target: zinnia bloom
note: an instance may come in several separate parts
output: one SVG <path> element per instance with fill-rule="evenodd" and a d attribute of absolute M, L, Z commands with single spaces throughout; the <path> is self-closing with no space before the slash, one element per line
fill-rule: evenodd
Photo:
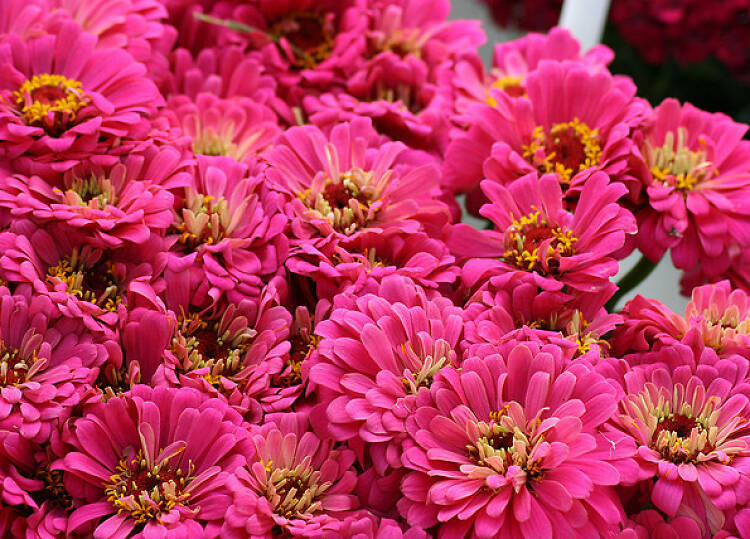
<path fill-rule="evenodd" d="M 92 245 L 86 236 L 63 226 L 50 226 L 43 228 L 30 227 L 17 233 L 7 232 L 0 235 L 0 245 L 3 254 L 0 258 L 0 273 L 4 280 L 17 286 L 17 293 L 46 295 L 64 316 L 82 320 L 88 329 L 94 333 L 112 335 L 113 329 L 119 319 L 118 310 L 125 307 L 126 291 L 134 286 L 150 287 L 161 272 L 164 262 L 162 240 L 154 236 L 147 242 L 136 245 L 127 244 L 117 249 L 103 249 Z"/>
<path fill-rule="evenodd" d="M 152 380 L 153 385 L 168 385 L 174 387 L 193 387 L 211 396 L 225 401 L 250 420 L 259 421 L 262 416 L 260 399 L 275 392 L 269 389 L 271 376 L 278 375 L 283 369 L 282 357 L 290 348 L 286 340 L 291 326 L 291 317 L 286 309 L 278 305 L 276 293 L 272 286 L 266 289 L 256 301 L 244 300 L 235 304 L 217 303 L 210 309 L 200 310 L 190 305 L 189 275 L 166 275 L 166 306 L 171 310 L 170 319 L 154 320 L 159 326 L 157 333 L 162 339 L 152 341 L 157 350 L 161 347 L 163 361 L 157 368 Z M 168 343 L 164 342 L 164 322 L 169 324 L 170 333 Z"/>
<path fill-rule="evenodd" d="M 18 174 L 11 176 L 0 173 L 0 206 L 8 208 L 14 217 L 29 217 L 39 224 L 54 221 L 79 229 L 96 238 L 95 243 L 103 247 L 119 247 L 125 242 L 139 244 L 147 242 L 151 234 L 162 234 L 173 223 L 172 208 L 175 199 L 170 191 L 189 184 L 190 178 L 187 168 L 191 163 L 183 160 L 179 151 L 171 147 L 149 147 L 121 158 L 114 164 L 102 166 L 89 162 L 78 165 L 60 174 L 51 175 L 44 179 L 37 176 L 28 177 Z"/>
<path fill-rule="evenodd" d="M 625 374 L 623 388 L 627 396 L 620 401 L 620 410 L 613 417 L 607 432 L 625 433 L 637 444 L 638 474 L 622 478 L 626 484 L 646 480 L 655 482 L 649 499 L 655 507 L 670 517 L 680 514 L 692 514 L 713 535 L 721 529 L 725 520 L 723 511 L 734 509 L 744 487 L 739 480 L 750 472 L 750 400 L 743 392 L 733 390 L 732 384 L 719 378 L 706 383 L 686 369 L 671 372 L 663 368 L 645 369 L 638 366 Z"/>
<path fill-rule="evenodd" d="M 611 534 L 624 515 L 612 487 L 621 477 L 609 460 L 628 458 L 633 449 L 624 443 L 610 448 L 597 430 L 617 408 L 615 389 L 582 362 L 569 363 L 570 356 L 553 344 L 541 347 L 533 343 L 509 343 L 492 356 L 465 359 L 460 369 L 446 368 L 435 379 L 428 398 L 418 398 L 420 406 L 406 423 L 409 439 L 404 444 L 403 465 L 412 471 L 404 477 L 399 508 L 410 524 L 427 528 L 439 524 L 438 537 L 496 537 L 499 529 L 507 537 L 541 538 L 561 535 L 594 537 Z"/>
<path fill-rule="evenodd" d="M 714 350 L 722 357 L 737 353 L 748 357 L 747 349 L 750 344 L 750 306 L 747 293 L 741 290 L 733 290 L 728 280 L 717 283 L 693 288 L 692 301 L 688 303 L 684 316 L 678 315 L 658 301 L 638 296 L 626 304 L 623 310 L 624 324 L 613 336 L 613 342 L 619 355 L 632 352 L 658 349 L 678 341 L 689 343 L 695 338 Z"/>
<path fill-rule="evenodd" d="M 123 153 L 129 149 L 128 140 L 140 140 L 148 130 L 147 116 L 164 102 L 153 82 L 146 78 L 146 69 L 121 49 L 96 48 L 97 39 L 94 35 L 83 32 L 77 24 L 67 21 L 54 32 L 25 42 L 11 34 L 0 46 L 0 64 L 3 74 L 0 80 L 1 104 L 0 109 L 0 153 L 12 161 L 14 171 L 29 174 L 67 170 L 81 160 L 97 158 L 97 162 L 112 162 L 116 159 L 111 153 Z"/>
<path fill-rule="evenodd" d="M 667 99 L 653 111 L 653 116 L 639 139 L 641 152 L 646 165 L 643 174 L 649 204 L 637 214 L 639 224 L 638 247 L 651 260 L 658 260 L 667 249 L 671 249 L 673 264 L 680 269 L 693 269 L 699 262 L 702 272 L 715 278 L 730 266 L 729 244 L 736 242 L 741 247 L 750 246 L 750 163 L 750 141 L 741 140 L 748 128 L 719 113 L 713 114 L 702 111 L 687 103 L 682 106 L 675 99 Z"/>
<path fill-rule="evenodd" d="M 475 189 L 483 178 L 492 175 L 498 183 L 507 184 L 533 171 L 555 174 L 567 197 L 576 198 L 583 184 L 594 172 L 604 171 L 616 182 L 625 182 L 630 198 L 636 198 L 640 189 L 640 180 L 633 176 L 628 160 L 633 154 L 633 144 L 629 137 L 633 128 L 639 125 L 649 108 L 645 102 L 634 97 L 636 88 L 629 79 L 615 78 L 605 70 L 592 72 L 579 62 L 556 62 L 544 59 L 526 79 L 525 87 L 528 98 L 515 98 L 500 89 L 491 90 L 492 104 L 472 106 L 466 119 L 470 126 L 468 132 L 460 132 L 451 142 L 446 153 L 444 169 L 446 185 L 460 192 L 469 192 Z"/>
<path fill-rule="evenodd" d="M 73 449 L 52 467 L 63 471 L 65 486 L 72 497 L 85 503 L 70 515 L 68 532 L 73 533 L 90 522 L 96 525 L 94 536 L 126 537 L 132 534 L 145 538 L 160 537 L 170 533 L 185 536 L 218 537 L 221 518 L 231 499 L 225 483 L 228 477 L 244 464 L 253 452 L 240 416 L 223 402 L 207 398 L 193 389 L 150 388 L 142 385 L 93 409 L 75 422 L 68 441 Z"/>
<path fill-rule="evenodd" d="M 170 236 L 172 243 L 168 269 L 172 272 L 189 272 L 192 280 L 191 288 L 194 292 L 193 303 L 205 307 L 218 301 L 224 294 L 229 301 L 238 302 L 246 298 L 257 298 L 264 284 L 271 280 L 283 290 L 285 283 L 277 276 L 287 255 L 287 240 L 283 233 L 288 219 L 281 213 L 280 196 L 266 190 L 262 184 L 262 176 L 248 177 L 248 167 L 231 158 L 198 156 L 197 170 L 192 182 L 184 188 Z"/>
<path fill-rule="evenodd" d="M 581 55 L 580 45 L 574 36 L 565 28 L 555 27 L 546 34 L 530 33 L 520 38 L 495 45 L 492 66 L 489 73 L 485 74 L 483 65 L 478 57 L 469 56 L 455 66 L 457 95 L 456 108 L 459 113 L 466 112 L 472 103 L 497 103 L 490 95 L 490 88 L 498 88 L 512 97 L 526 97 L 525 81 L 528 75 L 535 70 L 542 60 L 567 61 L 578 62 L 592 71 L 604 71 L 615 55 L 613 51 L 604 45 L 598 45 Z"/>
<path fill-rule="evenodd" d="M 73 407 L 79 404 L 98 375 L 97 368 L 104 362 L 107 353 L 104 347 L 95 343 L 83 325 L 74 320 L 62 318 L 46 296 L 25 297 L 11 294 L 7 287 L 1 286 L 0 291 L 0 431 L 12 431 L 20 433 L 24 438 L 40 443 L 46 442 L 53 431 L 67 419 Z"/>
<path fill-rule="evenodd" d="M 275 114 L 271 109 L 248 98 L 237 97 L 230 99 L 223 99 L 208 93 L 200 93 L 194 100 L 184 95 L 176 95 L 169 98 L 166 107 L 161 112 L 168 120 L 172 127 L 179 127 L 183 134 L 192 138 L 192 148 L 195 154 L 214 156 L 227 156 L 249 165 L 253 164 L 259 154 L 269 148 L 280 132 Z"/>
<path fill-rule="evenodd" d="M 310 380 L 330 390 L 327 412 L 330 423 L 328 428 L 334 438 L 344 441 L 356 437 L 367 443 L 377 472 L 383 475 L 389 467 L 400 467 L 401 443 L 404 437 L 404 421 L 409 414 L 414 412 L 414 400 L 421 388 L 429 387 L 436 373 L 451 365 L 458 366 L 461 357 L 455 352 L 462 332 L 461 310 L 444 297 L 432 297 L 406 277 L 392 276 L 384 279 L 377 294 L 367 294 L 355 299 L 353 307 L 335 309 L 327 320 L 318 325 L 316 332 L 321 338 L 314 364 L 310 371 Z"/>
<path fill-rule="evenodd" d="M 255 450 L 253 457 L 229 479 L 228 485 L 233 494 L 233 503 L 227 505 L 221 536 L 233 538 L 248 537 L 272 538 L 281 533 L 304 537 L 335 536 L 348 512 L 359 507 L 358 501 L 353 492 L 356 482 L 356 474 L 352 468 L 355 458 L 354 452 L 344 447 L 334 449 L 334 441 L 321 439 L 311 432 L 305 415 L 284 414 L 278 423 L 270 423 L 251 429 L 251 437 Z"/>
<path fill-rule="evenodd" d="M 311 241 L 317 246 L 333 243 L 348 244 L 367 234 L 408 235 L 420 232 L 437 235 L 450 216 L 447 206 L 434 198 L 439 194 L 440 172 L 430 163 L 419 166 L 399 165 L 398 158 L 406 148 L 402 143 L 383 142 L 367 118 L 359 118 L 349 123 L 336 125 L 328 137 L 313 126 L 294 127 L 284 133 L 267 157 L 270 166 L 265 173 L 274 187 L 289 197 L 287 212 L 291 218 L 291 232 L 300 241 Z"/>
<path fill-rule="evenodd" d="M 482 189 L 491 202 L 483 206 L 480 213 L 494 223 L 495 230 L 479 231 L 465 224 L 453 225 L 448 244 L 453 252 L 464 257 L 474 257 L 465 264 L 463 272 L 464 285 L 472 289 L 492 275 L 513 272 L 525 272 L 541 289 L 552 290 L 597 292 L 608 286 L 609 278 L 617 273 L 618 263 L 610 256 L 624 245 L 626 234 L 635 232 L 635 220 L 630 212 L 619 206 L 616 201 L 627 191 L 622 183 L 610 183 L 605 173 L 594 173 L 582 187 L 579 200 L 574 212 L 564 210 L 562 190 L 556 175 L 545 175 L 540 178 L 533 172 L 506 187 L 490 180 L 482 182 Z"/>

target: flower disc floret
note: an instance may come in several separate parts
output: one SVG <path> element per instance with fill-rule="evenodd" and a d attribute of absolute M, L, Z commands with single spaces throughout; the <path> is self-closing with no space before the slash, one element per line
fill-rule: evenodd
<path fill-rule="evenodd" d="M 27 124 L 42 127 L 52 136 L 58 136 L 65 130 L 72 125 L 76 118 L 76 113 L 88 103 L 88 99 L 83 90 L 81 82 L 60 75 L 45 73 L 33 76 L 30 80 L 26 80 L 14 94 L 19 111 L 24 118 Z"/>

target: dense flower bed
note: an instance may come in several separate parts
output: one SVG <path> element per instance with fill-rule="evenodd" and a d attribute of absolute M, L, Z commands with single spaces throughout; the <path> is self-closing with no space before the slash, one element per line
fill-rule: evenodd
<path fill-rule="evenodd" d="M 670 99 L 652 109 L 630 79 L 607 71 L 613 52 L 602 46 L 583 54 L 573 36 L 560 28 L 496 46 L 494 65 L 486 71 L 476 52 L 485 37 L 476 21 L 448 21 L 449 0 L 6 0 L 0 12 L 0 536 L 32 538 L 299 537 L 750 537 L 750 143 L 742 139 L 748 126 Z M 633 284 L 614 283 L 619 261 L 637 248 L 644 254 L 643 270 L 669 252 L 693 301 L 678 315 L 656 300 L 636 296 L 618 313 L 611 306 Z M 469 211 L 487 221 L 484 231 L 460 223 L 462 193 Z"/>

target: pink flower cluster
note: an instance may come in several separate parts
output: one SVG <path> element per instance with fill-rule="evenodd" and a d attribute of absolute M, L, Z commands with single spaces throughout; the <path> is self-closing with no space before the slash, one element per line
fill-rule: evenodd
<path fill-rule="evenodd" d="M 608 73 L 612 52 L 601 46 L 583 55 L 575 39 L 561 28 L 497 46 L 493 67 L 486 71 L 476 52 L 485 37 L 476 21 L 449 21 L 449 0 L 200 0 L 7 0 L 0 11 L 0 536 L 25 538 L 298 537 L 416 538 L 431 537 L 750 537 L 750 273 L 750 143 L 742 139 L 748 127 L 670 99 L 652 109 L 628 78 Z M 694 297 L 683 316 L 641 296 L 612 312 L 618 261 L 636 248 L 655 263 L 668 251 Z M 486 219 L 485 231 L 460 223 L 462 193 L 469 211 Z"/>

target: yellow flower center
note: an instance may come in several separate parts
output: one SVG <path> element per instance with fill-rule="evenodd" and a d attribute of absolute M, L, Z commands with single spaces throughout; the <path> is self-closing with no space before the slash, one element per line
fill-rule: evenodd
<path fill-rule="evenodd" d="M 59 136 L 75 120 L 77 112 L 88 104 L 88 99 L 82 88 L 82 84 L 78 81 L 54 74 L 39 74 L 24 82 L 14 95 L 21 114 L 28 125 L 43 127 L 50 135 Z"/>
<path fill-rule="evenodd" d="M 596 166 L 601 158 L 601 148 L 598 138 L 598 130 L 591 128 L 576 117 L 573 121 L 554 124 L 547 134 L 543 126 L 537 126 L 533 132 L 530 143 L 523 146 L 523 157 L 542 173 L 556 173 L 562 184 L 569 184 L 572 177 L 578 172 Z"/>
<path fill-rule="evenodd" d="M 8 348 L 3 340 L 0 338 L 0 387 L 23 384 L 33 373 L 35 365 L 39 366 L 37 354 L 38 345 L 29 353 L 22 354 L 20 350 Z M 29 344 L 32 340 L 41 343 L 41 337 L 37 335 L 25 340 L 27 340 Z M 33 334 L 33 329 L 27 332 Z"/>
<path fill-rule="evenodd" d="M 550 225 L 538 210 L 512 222 L 511 226 L 506 232 L 506 251 L 503 258 L 507 261 L 526 271 L 535 271 L 544 273 L 556 269 L 549 264 L 557 257 L 570 256 L 574 254 L 574 244 L 579 239 L 574 237 L 572 231 Z M 542 247 L 546 244 L 546 249 Z"/>
<path fill-rule="evenodd" d="M 509 95 L 513 97 L 520 97 L 527 96 L 523 84 L 523 78 L 519 76 L 511 76 L 509 75 L 498 78 L 491 86 L 491 88 L 496 88 L 502 90 Z M 497 106 L 497 102 L 491 95 L 487 99 L 487 103 L 492 106 Z"/>
<path fill-rule="evenodd" d="M 193 478 L 194 466 L 191 461 L 185 470 L 171 466 L 168 458 L 163 459 L 158 465 L 149 465 L 141 449 L 134 457 L 121 459 L 116 468 L 116 473 L 111 475 L 105 489 L 108 501 L 114 505 L 118 513 L 128 513 L 137 523 L 141 524 L 157 519 L 162 513 L 166 513 L 178 505 L 184 506 L 192 495 L 185 491 L 188 484 Z"/>
<path fill-rule="evenodd" d="M 111 261 L 102 260 L 90 266 L 80 258 L 78 252 L 74 251 L 73 253 L 59 260 L 58 264 L 48 269 L 48 281 L 54 284 L 61 282 L 67 286 L 65 292 L 80 299 L 94 304 L 105 310 L 112 312 L 116 311 L 122 300 L 122 296 L 120 288 L 121 280 L 116 271 L 115 266 Z"/>
<path fill-rule="evenodd" d="M 268 474 L 265 495 L 273 507 L 274 512 L 287 518 L 298 518 L 304 515 L 309 515 L 322 509 L 321 497 L 331 486 L 331 482 L 321 482 L 320 477 L 321 473 L 311 467 L 311 459 L 308 455 L 299 465 L 291 469 L 287 468 L 273 468 L 273 461 L 264 464 Z"/>
<path fill-rule="evenodd" d="M 217 198 L 197 193 L 188 188 L 185 202 L 185 206 L 182 210 L 182 218 L 172 227 L 180 234 L 179 241 L 184 247 L 186 251 L 191 252 L 203 244 L 211 245 L 216 244 L 223 240 L 226 236 L 231 223 L 231 215 L 229 211 L 228 201 L 222 197 Z"/>
<path fill-rule="evenodd" d="M 330 55 L 333 49 L 333 34 L 334 30 L 323 14 L 301 11 L 296 11 L 289 14 L 271 26 L 268 33 L 276 41 L 283 38 L 289 43 L 296 61 L 296 67 L 303 69 L 313 69 Z"/>
<path fill-rule="evenodd" d="M 673 132 L 668 132 L 665 136 L 664 144 L 660 147 L 654 147 L 647 142 L 643 152 L 649 164 L 654 181 L 665 186 L 671 187 L 685 194 L 693 189 L 699 184 L 716 174 L 711 162 L 707 160 L 707 153 L 705 147 L 705 140 L 701 137 L 699 141 L 702 147 L 696 151 L 691 150 L 687 144 L 687 130 L 683 127 L 679 127 L 676 140 Z"/>

